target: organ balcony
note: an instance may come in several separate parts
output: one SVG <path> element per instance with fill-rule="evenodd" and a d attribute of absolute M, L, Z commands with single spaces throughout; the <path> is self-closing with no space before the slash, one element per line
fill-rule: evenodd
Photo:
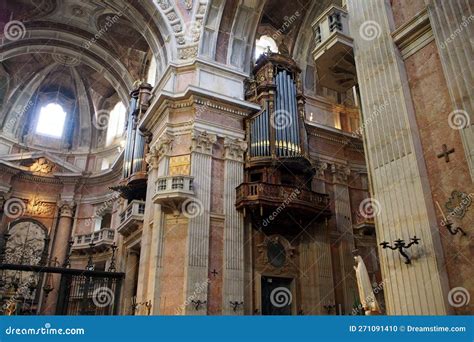
<path fill-rule="evenodd" d="M 115 235 L 115 230 L 108 228 L 103 228 L 99 230 L 91 233 L 85 234 L 76 235 L 73 241 L 72 250 L 85 253 L 98 252 L 102 252 L 106 250 L 113 244 Z"/>
<path fill-rule="evenodd" d="M 340 7 L 333 5 L 324 12 L 313 22 L 312 27 L 315 34 L 315 48 L 312 53 L 317 71 L 320 85 L 339 92 L 345 92 L 352 87 L 356 85 L 356 73 L 353 49 L 353 40 L 350 36 L 348 22 L 348 15 L 347 11 Z"/>
<path fill-rule="evenodd" d="M 193 182 L 193 176 L 177 175 L 179 176 L 169 176 L 159 177 L 156 181 L 155 193 L 153 197 L 154 203 L 162 205 L 165 209 L 169 208 L 174 211 L 178 210 L 183 202 L 187 199 L 194 197 Z"/>
<path fill-rule="evenodd" d="M 294 185 L 274 184 L 259 182 L 254 183 L 243 183 L 236 188 L 236 207 L 239 211 L 245 208 L 251 208 L 261 210 L 260 215 L 264 217 L 266 210 L 273 211 L 278 211 L 277 208 L 286 209 L 294 209 L 298 211 L 309 213 L 318 213 L 329 216 L 330 215 L 329 206 L 329 199 L 328 195 L 319 193 L 305 189 L 302 189 Z"/>
<path fill-rule="evenodd" d="M 120 221 L 119 225 L 117 229 L 118 233 L 124 236 L 128 236 L 134 232 L 139 229 L 143 222 L 144 217 L 145 205 L 145 201 L 134 200 L 130 202 L 130 203 L 124 211 L 120 213 L 119 217 Z"/>

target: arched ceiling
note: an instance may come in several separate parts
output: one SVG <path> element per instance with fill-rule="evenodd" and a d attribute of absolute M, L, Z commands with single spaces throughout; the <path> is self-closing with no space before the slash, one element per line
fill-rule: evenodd
<path fill-rule="evenodd" d="M 142 5 L 144 1 L 38 0 L 4 0 L 1 5 L 2 36 L 0 42 L 0 129 L 11 138 L 16 138 L 21 142 L 23 138 L 25 122 L 32 108 L 28 107 L 18 111 L 18 106 L 34 102 L 33 97 L 53 89 L 67 97 L 73 96 L 79 111 L 76 125 L 79 138 L 74 147 L 79 148 L 94 148 L 98 144 L 89 137 L 100 136 L 102 132 L 95 132 L 92 124 L 94 112 L 108 110 L 119 100 L 127 102 L 129 93 L 135 80 L 145 79 L 151 58 L 155 58 L 157 65 L 157 74 L 163 72 L 171 55 L 161 34 L 169 35 L 165 25 L 155 25 L 155 20 L 162 17 L 158 10 L 153 4 L 154 18 Z"/>
<path fill-rule="evenodd" d="M 33 96 L 37 90 L 45 86 L 77 95 L 81 88 L 85 92 L 78 117 L 83 136 L 91 137 L 82 142 L 94 145 L 94 137 L 101 135 L 92 126 L 94 111 L 108 109 L 116 100 L 126 101 L 135 80 L 146 79 L 147 71 L 151 58 L 155 59 L 157 67 L 156 77 L 157 81 L 170 64 L 188 63 L 197 57 L 213 61 L 236 71 L 250 73 L 255 40 L 261 34 L 269 34 L 295 58 L 303 69 L 312 62 L 310 56 L 313 43 L 311 22 L 332 3 L 340 4 L 340 0 L 132 0 L 4 0 L 0 6 L 0 21 L 4 29 L 0 42 L 0 128 L 5 132 L 5 124 L 12 116 L 21 121 L 24 111 L 19 114 L 11 111 L 22 101 L 28 103 L 27 95 Z M 10 132 L 19 139 L 18 132 Z"/>

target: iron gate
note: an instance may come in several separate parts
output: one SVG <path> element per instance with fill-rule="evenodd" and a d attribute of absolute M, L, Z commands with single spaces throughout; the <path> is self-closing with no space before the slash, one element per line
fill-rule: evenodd
<path fill-rule="evenodd" d="M 62 267 L 56 267 L 32 265 L 4 264 L 0 263 L 0 270 L 3 272 L 25 272 L 35 274 L 38 278 L 47 277 L 52 274 L 60 274 L 61 278 L 56 308 L 56 314 L 61 315 L 118 315 L 120 292 L 123 279 L 126 273 L 116 272 L 73 269 Z M 38 293 L 45 290 L 41 288 L 41 282 L 37 282 L 37 286 L 34 290 Z M 33 312 L 24 312 L 24 314 L 36 314 Z"/>

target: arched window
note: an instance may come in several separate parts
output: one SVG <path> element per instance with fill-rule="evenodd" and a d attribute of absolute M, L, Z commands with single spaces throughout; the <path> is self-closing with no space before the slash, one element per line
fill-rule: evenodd
<path fill-rule="evenodd" d="M 278 47 L 274 39 L 266 35 L 262 35 L 259 39 L 256 40 L 255 53 L 255 60 L 257 60 L 260 56 L 262 54 L 268 50 L 272 51 L 273 52 L 278 52 Z"/>
<path fill-rule="evenodd" d="M 109 119 L 107 128 L 106 145 L 107 146 L 113 143 L 114 139 L 121 136 L 123 132 L 125 124 L 125 117 L 126 109 L 122 102 L 118 102 L 111 111 L 109 115 Z"/>
<path fill-rule="evenodd" d="M 156 73 L 157 69 L 156 60 L 154 56 L 152 56 L 148 70 L 147 77 L 147 83 L 148 83 L 153 86 L 155 85 L 156 79 Z"/>
<path fill-rule="evenodd" d="M 41 108 L 39 115 L 37 124 L 36 129 L 36 133 L 56 138 L 60 138 L 63 134 L 64 127 L 66 116 L 67 115 L 62 106 L 57 103 L 49 103 Z"/>

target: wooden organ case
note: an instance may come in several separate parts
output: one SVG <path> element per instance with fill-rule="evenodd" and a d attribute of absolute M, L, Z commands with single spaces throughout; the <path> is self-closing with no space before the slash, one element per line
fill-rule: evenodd
<path fill-rule="evenodd" d="M 328 206 L 329 200 L 327 195 L 312 191 L 311 186 L 315 171 L 308 156 L 308 143 L 304 120 L 304 109 L 305 101 L 300 76 L 301 71 L 293 60 L 287 56 L 281 54 L 268 52 L 261 55 L 257 61 L 251 77 L 246 84 L 246 100 L 259 104 L 263 109 L 246 119 L 246 135 L 249 148 L 246 154 L 244 181 L 237 189 L 236 208 L 243 210 L 246 217 L 250 216 L 253 226 L 271 233 L 285 232 L 296 227 L 294 220 L 300 221 L 303 226 L 305 221 L 314 219 L 315 215 L 320 215 L 322 219 L 330 215 Z"/>
<path fill-rule="evenodd" d="M 126 142 L 124 150 L 122 175 L 122 179 L 118 186 L 111 188 L 120 192 L 122 196 L 129 201 L 136 200 L 145 200 L 147 184 L 147 166 L 145 160 L 145 155 L 148 149 L 148 144 L 150 136 L 147 132 L 143 132 L 138 128 L 138 124 L 142 116 L 148 108 L 152 87 L 149 83 L 135 82 L 135 89 L 131 92 L 130 97 L 129 111 L 127 117 Z"/>

